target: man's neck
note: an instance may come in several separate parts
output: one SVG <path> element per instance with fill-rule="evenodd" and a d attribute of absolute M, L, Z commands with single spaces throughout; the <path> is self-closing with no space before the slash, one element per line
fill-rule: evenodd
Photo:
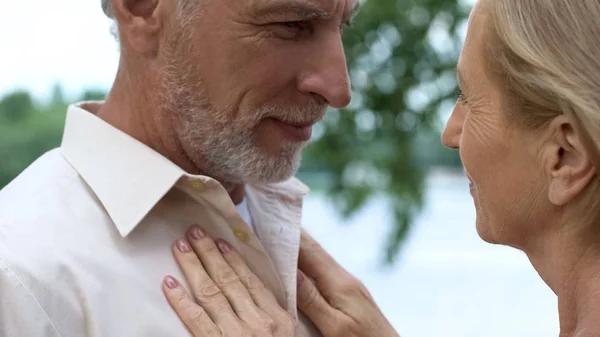
<path fill-rule="evenodd" d="M 183 149 L 172 124 L 172 119 L 164 113 L 156 110 L 161 106 L 157 99 L 157 95 L 151 95 L 154 81 L 150 78 L 144 79 L 132 79 L 124 72 L 120 70 L 117 75 L 114 86 L 103 105 L 96 111 L 90 111 L 106 122 L 148 146 L 168 159 L 190 174 L 199 175 L 206 174 L 194 164 Z M 244 186 L 240 184 L 233 184 L 220 181 L 229 194 L 234 204 L 238 204 L 244 199 Z M 136 85 L 143 82 L 145 85 Z"/>
<path fill-rule="evenodd" d="M 528 247 L 525 251 L 531 262 L 542 278 L 558 297 L 560 328 L 560 337 L 577 337 L 585 331 L 582 336 L 600 336 L 600 328 L 597 324 L 600 319 L 600 292 L 600 233 L 592 226 L 588 226 L 585 234 L 581 226 L 569 226 L 562 230 L 538 241 L 537 247 Z"/>

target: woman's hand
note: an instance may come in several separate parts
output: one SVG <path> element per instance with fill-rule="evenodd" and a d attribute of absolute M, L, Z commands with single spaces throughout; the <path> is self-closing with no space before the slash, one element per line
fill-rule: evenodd
<path fill-rule="evenodd" d="M 319 329 L 325 337 L 369 337 L 373 336 L 384 337 L 400 337 L 381 312 L 369 292 L 363 284 L 345 270 L 311 237 L 307 233 L 302 233 L 299 261 L 298 292 L 298 307 Z"/>
<path fill-rule="evenodd" d="M 174 255 L 191 288 L 191 296 L 172 276 L 167 276 L 163 283 L 163 290 L 170 304 L 194 337 L 293 337 L 295 329 L 293 318 L 278 304 L 274 296 L 250 270 L 241 258 L 228 243 L 222 240 L 212 241 L 200 227 L 195 226 L 187 233 L 187 238 L 176 241 L 173 246 Z"/>

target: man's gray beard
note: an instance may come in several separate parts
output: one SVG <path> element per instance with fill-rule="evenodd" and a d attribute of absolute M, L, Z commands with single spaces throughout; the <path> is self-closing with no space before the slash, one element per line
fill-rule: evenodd
<path fill-rule="evenodd" d="M 215 116 L 223 116 L 213 109 L 199 108 L 180 110 L 180 126 L 179 137 L 182 143 L 187 143 L 194 159 L 199 159 L 200 163 L 195 163 L 197 167 L 202 168 L 205 174 L 231 184 L 258 184 L 283 181 L 296 173 L 301 163 L 301 152 L 304 146 L 291 142 L 287 142 L 281 145 L 281 152 L 274 154 L 266 154 L 254 144 L 253 133 L 259 120 L 243 122 L 238 119 L 230 124 L 220 122 Z"/>
<path fill-rule="evenodd" d="M 162 111 L 172 116 L 176 133 L 186 155 L 203 174 L 210 176 L 225 184 L 260 184 L 283 181 L 296 173 L 301 163 L 301 152 L 305 145 L 289 141 L 281 144 L 279 153 L 264 153 L 254 142 L 254 132 L 263 118 L 270 116 L 282 118 L 292 122 L 304 122 L 322 118 L 325 107 L 314 100 L 303 106 L 290 109 L 282 109 L 271 106 L 263 107 L 257 110 L 254 116 L 247 116 L 230 121 L 227 118 L 227 114 L 217 110 L 206 98 L 202 83 L 193 80 L 188 76 L 198 70 L 192 65 L 185 65 L 176 54 L 169 60 L 173 63 L 163 69 L 163 84 L 161 91 Z"/>

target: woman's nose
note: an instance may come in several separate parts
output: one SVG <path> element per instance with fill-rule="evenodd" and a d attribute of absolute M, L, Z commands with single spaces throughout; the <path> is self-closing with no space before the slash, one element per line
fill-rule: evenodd
<path fill-rule="evenodd" d="M 460 140 L 462 132 L 464 121 L 464 114 L 458 106 L 454 108 L 454 109 L 446 125 L 442 134 L 442 144 L 448 148 L 457 149 L 459 148 Z"/>

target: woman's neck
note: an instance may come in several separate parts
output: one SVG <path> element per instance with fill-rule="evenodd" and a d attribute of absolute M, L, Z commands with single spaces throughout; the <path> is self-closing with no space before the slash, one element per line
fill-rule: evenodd
<path fill-rule="evenodd" d="M 524 249 L 534 267 L 542 278 L 558 297 L 560 328 L 560 337 L 569 337 L 600 336 L 600 308 L 600 234 L 598 230 L 590 227 L 588 233 L 583 233 L 582 227 L 572 226 L 564 226 L 558 233 L 550 234 L 538 241 L 537 246 Z"/>

